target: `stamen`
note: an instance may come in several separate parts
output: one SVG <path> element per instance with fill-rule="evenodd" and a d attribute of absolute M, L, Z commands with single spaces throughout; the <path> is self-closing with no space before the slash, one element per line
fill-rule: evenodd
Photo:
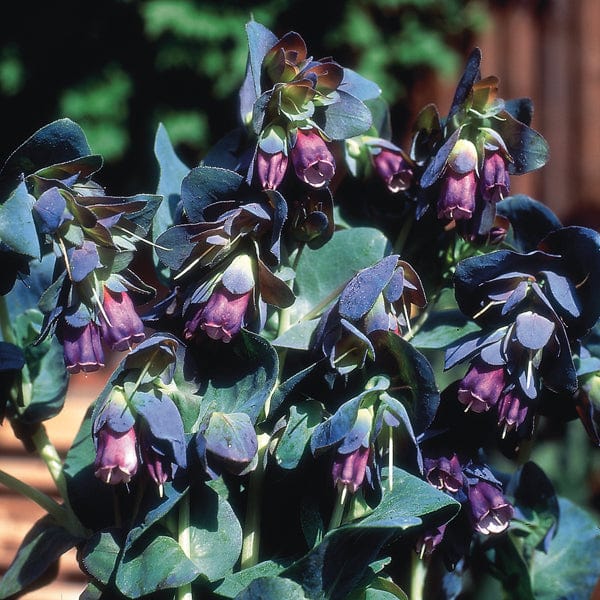
<path fill-rule="evenodd" d="M 471 318 L 476 319 L 483 314 L 492 307 L 498 305 L 503 304 L 506 302 L 503 300 L 499 300 L 495 301 L 491 301 Z"/>

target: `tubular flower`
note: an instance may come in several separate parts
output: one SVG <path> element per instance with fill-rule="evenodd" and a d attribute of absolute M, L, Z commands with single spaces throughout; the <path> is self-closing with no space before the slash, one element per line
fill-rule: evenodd
<path fill-rule="evenodd" d="M 425 475 L 428 482 L 433 486 L 440 490 L 455 494 L 463 487 L 465 480 L 460 462 L 456 454 L 449 459 L 444 456 L 434 459 L 428 458 L 424 459 Z"/>
<path fill-rule="evenodd" d="M 136 473 L 138 467 L 137 444 L 136 434 L 133 427 L 124 432 L 113 431 L 106 423 L 97 433 L 97 450 L 94 465 L 95 476 L 107 484 L 116 485 L 122 482 L 127 484 Z"/>
<path fill-rule="evenodd" d="M 408 162 L 404 157 L 400 150 L 394 150 L 387 148 L 381 148 L 380 152 L 372 155 L 372 159 L 375 170 L 377 174 L 385 184 L 390 192 L 395 193 L 406 190 L 410 187 L 413 177 L 413 172 Z"/>
<path fill-rule="evenodd" d="M 222 284 L 217 286 L 206 303 L 199 309 L 191 320 L 185 324 L 184 337 L 189 340 L 195 337 L 198 328 L 204 331 L 211 339 L 218 340 L 228 343 L 240 330 L 243 324 L 246 311 L 252 294 L 252 290 L 239 294 L 233 294 Z"/>
<path fill-rule="evenodd" d="M 315 188 L 319 188 L 327 185 L 335 173 L 335 159 L 321 136 L 316 129 L 311 129 L 307 130 L 297 129 L 297 135 L 296 142 L 291 151 L 291 155 L 292 161 L 296 174 L 300 180 Z"/>
<path fill-rule="evenodd" d="M 92 372 L 104 367 L 104 354 L 101 343 L 99 327 L 91 320 L 86 326 L 78 328 L 73 327 L 65 323 L 61 328 L 61 332 L 60 336 L 63 346 L 63 351 L 66 367 L 71 374 L 75 374 L 81 371 L 86 372 Z"/>
<path fill-rule="evenodd" d="M 145 339 L 144 326 L 134 307 L 132 300 L 127 292 L 116 292 L 104 287 L 103 310 L 100 314 L 100 321 L 103 339 L 112 350 L 124 351 L 130 348 L 132 344 L 141 342 Z"/>
<path fill-rule="evenodd" d="M 370 447 L 361 446 L 348 454 L 337 452 L 332 467 L 332 476 L 334 484 L 338 489 L 346 488 L 349 492 L 354 493 L 360 488 L 364 481 L 367 467 L 370 457 L 371 452 Z"/>
<path fill-rule="evenodd" d="M 507 433 L 514 429 L 518 429 L 524 422 L 528 413 L 528 406 L 522 402 L 513 390 L 506 393 L 500 400 L 497 407 L 498 417 L 498 425 L 502 430 L 502 437 L 505 437 Z"/>
<path fill-rule="evenodd" d="M 475 209 L 476 202 L 477 184 L 476 168 L 477 164 L 477 151 L 473 143 L 464 139 L 458 139 L 448 158 L 445 175 L 442 184 L 442 188 L 437 205 L 438 219 L 453 219 L 458 220 L 471 218 Z"/>
<path fill-rule="evenodd" d="M 460 383 L 458 391 L 458 399 L 467 409 L 477 413 L 487 412 L 491 407 L 496 405 L 506 384 L 504 366 L 496 367 L 488 365 L 481 360 L 474 360 L 470 369 Z"/>
<path fill-rule="evenodd" d="M 416 551 L 421 558 L 430 556 L 443 540 L 447 525 L 447 523 L 426 533 L 418 539 L 416 546 Z"/>
<path fill-rule="evenodd" d="M 281 184 L 286 174 L 288 163 L 288 157 L 282 151 L 275 153 L 267 153 L 259 147 L 256 157 L 256 170 L 261 187 L 265 190 L 276 190 Z"/>
<path fill-rule="evenodd" d="M 475 484 L 470 486 L 468 492 L 468 496 L 471 513 L 471 517 L 475 530 L 485 535 L 500 533 L 508 528 L 510 521 L 514 514 L 514 510 L 512 506 L 506 499 L 499 488 L 488 481 L 478 480 Z"/>
<path fill-rule="evenodd" d="M 485 153 L 480 181 L 480 189 L 483 200 L 489 203 L 496 203 L 509 194 L 510 188 L 510 180 L 507 168 L 506 160 L 498 151 L 488 152 Z"/>

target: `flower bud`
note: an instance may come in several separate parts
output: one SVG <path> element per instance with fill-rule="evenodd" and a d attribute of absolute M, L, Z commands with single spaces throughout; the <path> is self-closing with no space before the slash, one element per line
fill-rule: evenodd
<path fill-rule="evenodd" d="M 196 334 L 198 327 L 206 332 L 211 339 L 218 340 L 228 343 L 240 330 L 243 324 L 246 311 L 252 294 L 252 290 L 239 294 L 233 294 L 224 285 L 218 284 L 206 303 L 196 313 L 192 319 L 185 324 L 184 335 L 186 340 L 192 339 Z"/>
<path fill-rule="evenodd" d="M 454 455 L 449 459 L 443 456 L 436 459 L 424 459 L 425 475 L 428 482 L 433 486 L 442 491 L 446 491 L 452 494 L 456 493 L 463 487 L 464 481 L 464 477 L 461 465 L 456 454 L 452 454 Z"/>
<path fill-rule="evenodd" d="M 65 323 L 61 328 L 60 335 L 63 346 L 63 351 L 66 367 L 69 372 L 73 374 L 77 373 L 81 371 L 88 372 L 96 371 L 104 366 L 104 354 L 101 343 L 99 327 L 93 322 L 89 322 L 86 326 L 79 328 L 71 327 Z"/>
<path fill-rule="evenodd" d="M 499 533 L 507 529 L 514 512 L 512 505 L 507 501 L 498 487 L 487 481 L 482 480 L 478 480 L 477 483 L 469 487 L 468 496 L 471 513 L 471 517 L 475 530 L 485 535 Z"/>
<path fill-rule="evenodd" d="M 124 351 L 130 348 L 132 344 L 141 342 L 145 339 L 144 326 L 134 307 L 132 300 L 127 292 L 116 292 L 104 287 L 103 310 L 100 314 L 100 321 L 103 339 L 112 350 Z"/>
<path fill-rule="evenodd" d="M 409 188 L 412 182 L 413 174 L 412 170 L 400 151 L 396 151 L 386 148 L 381 148 L 380 152 L 373 155 L 372 159 L 376 172 L 386 185 L 389 191 L 393 193 L 406 190 Z"/>
<path fill-rule="evenodd" d="M 466 406 L 466 410 L 471 410 L 477 413 L 485 412 L 497 403 L 506 384 L 504 368 L 488 365 L 482 361 L 477 360 L 472 363 L 470 368 L 459 384 L 458 395 L 458 399 L 462 404 Z"/>
<path fill-rule="evenodd" d="M 262 189 L 267 190 L 276 190 L 281 184 L 284 178 L 287 168 L 288 162 L 288 158 L 283 152 L 279 152 L 272 154 L 266 152 L 259 148 L 256 157 L 256 170 Z"/>
<path fill-rule="evenodd" d="M 105 423 L 97 434 L 97 450 L 94 466 L 95 476 L 107 484 L 116 485 L 122 482 L 128 483 L 137 471 L 138 465 L 137 446 L 135 430 L 131 428 L 124 432 L 115 432 Z"/>
<path fill-rule="evenodd" d="M 291 158 L 296 174 L 299 179 L 315 188 L 319 188 L 327 185 L 335 173 L 335 159 L 320 134 L 314 129 L 306 130 L 298 129 L 296 142 L 291 151 Z"/>
<path fill-rule="evenodd" d="M 172 463 L 163 455 L 154 450 L 146 436 L 141 436 L 140 441 L 140 453 L 144 464 L 150 476 L 155 482 L 161 491 L 161 496 L 164 483 L 171 480 L 173 474 Z"/>
<path fill-rule="evenodd" d="M 506 159 L 497 151 L 492 152 L 487 152 L 484 159 L 480 181 L 480 186 L 481 194 L 484 200 L 489 203 L 496 203 L 509 194 L 510 188 L 510 180 L 506 165 Z"/>
<path fill-rule="evenodd" d="M 359 489 L 363 482 L 365 477 L 367 465 L 370 457 L 370 447 L 359 446 L 359 448 L 347 454 L 336 453 L 332 468 L 332 476 L 334 485 L 340 489 L 346 487 L 351 493 L 355 493 Z"/>

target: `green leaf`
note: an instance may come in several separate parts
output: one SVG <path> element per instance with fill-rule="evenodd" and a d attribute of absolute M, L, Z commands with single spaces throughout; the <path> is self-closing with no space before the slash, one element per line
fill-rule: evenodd
<path fill-rule="evenodd" d="M 315 600 L 326 597 L 330 600 L 345 600 L 350 592 L 358 585 L 369 566 L 378 556 L 380 550 L 386 543 L 408 531 L 421 525 L 436 526 L 446 522 L 458 513 L 460 505 L 449 496 L 437 490 L 422 480 L 399 469 L 394 469 L 394 485 L 391 491 L 384 488 L 384 494 L 380 503 L 367 517 L 331 531 L 324 537 L 322 542 L 282 572 L 282 576 L 291 578 L 301 584 L 308 598 Z"/>
<path fill-rule="evenodd" d="M 210 353 L 205 354 L 200 364 L 197 381 L 206 388 L 198 408 L 198 422 L 208 414 L 215 411 L 226 413 L 246 413 L 254 424 L 276 384 L 278 372 L 278 360 L 276 352 L 266 339 L 244 330 L 229 344 L 223 344 L 219 342 L 212 344 Z"/>
<path fill-rule="evenodd" d="M 139 598 L 147 594 L 151 594 L 159 590 L 175 588 L 192 582 L 199 575 L 196 567 L 184 553 L 177 541 L 164 535 L 158 535 L 149 541 L 153 534 L 149 534 L 147 539 L 141 538 L 138 543 L 125 553 L 123 559 L 118 566 L 115 581 L 116 586 L 119 591 L 129 598 Z"/>
<path fill-rule="evenodd" d="M 512 160 L 509 164 L 508 169 L 511 174 L 523 174 L 538 169 L 545 165 L 549 157 L 549 148 L 545 139 L 536 131 L 516 119 L 504 110 L 500 115 L 501 119 L 496 122 L 494 127 L 500 134 L 511 154 Z"/>
<path fill-rule="evenodd" d="M 597 522 L 583 510 L 568 500 L 559 498 L 560 518 L 557 534 L 551 542 L 547 554 L 538 551 L 534 554 L 530 571 L 535 600 L 555 600 L 559 598 L 590 598 L 598 579 L 598 566 L 600 562 L 600 530 Z"/>
<path fill-rule="evenodd" d="M 206 449 L 227 463 L 236 467 L 242 468 L 249 464 L 255 456 L 258 449 L 258 443 L 256 433 L 252 422 L 246 413 L 222 413 L 214 410 L 210 416 L 204 435 L 206 439 Z"/>
<path fill-rule="evenodd" d="M 45 167 L 66 162 L 91 154 L 91 150 L 84 133 L 80 126 L 71 120 L 65 118 L 53 122 L 41 128 L 37 131 L 12 153 L 0 171 L 0 199 L 8 190 L 13 189 L 22 174 L 28 175 Z"/>
<path fill-rule="evenodd" d="M 117 563 L 121 549 L 112 531 L 101 531 L 94 534 L 90 540 L 88 540 L 81 552 L 82 558 L 82 562 L 86 572 L 99 582 L 105 585 L 108 584 Z"/>
<path fill-rule="evenodd" d="M 411 344 L 417 348 L 426 349 L 444 349 L 468 334 L 480 331 L 480 327 L 473 321 L 466 317 L 461 311 L 457 310 L 445 310 L 432 313 L 422 327 L 411 340 Z"/>
<path fill-rule="evenodd" d="M 371 112 L 363 102 L 357 98 L 346 92 L 338 90 L 339 101 L 329 105 L 325 109 L 323 118 L 320 119 L 315 116 L 315 120 L 321 127 L 326 135 L 333 140 L 339 140 L 346 139 L 363 134 L 371 127 L 372 121 Z"/>
<path fill-rule="evenodd" d="M 34 199 L 28 192 L 25 182 L 21 182 L 12 193 L 7 200 L 0 205 L 0 241 L 17 253 L 33 258 L 40 258 L 40 247 L 32 211 Z"/>
<path fill-rule="evenodd" d="M 285 598 L 285 600 L 307 600 L 302 587 L 297 583 L 291 580 L 279 577 L 261 577 L 252 581 L 251 584 L 236 596 L 236 600 L 281 600 Z"/>
<path fill-rule="evenodd" d="M 160 173 L 157 192 L 163 199 L 154 215 L 152 229 L 152 239 L 155 243 L 157 239 L 168 227 L 174 224 L 177 205 L 180 199 L 181 189 L 181 184 L 185 176 L 189 173 L 189 169 L 176 155 L 165 127 L 160 123 L 156 133 L 154 151 L 159 167 Z M 162 274 L 166 281 L 168 274 L 168 269 L 163 269 Z M 154 253 L 154 263 L 158 265 L 158 260 Z"/>
<path fill-rule="evenodd" d="M 310 347 L 311 338 L 319 323 L 318 318 L 306 321 L 301 321 L 288 329 L 281 335 L 276 338 L 272 343 L 276 347 L 300 350 L 308 350 Z"/>
<path fill-rule="evenodd" d="M 298 405 L 290 407 L 289 421 L 277 445 L 275 454 L 275 458 L 280 467 L 287 469 L 294 469 L 299 463 L 307 448 L 312 433 L 316 426 L 320 423 L 322 414 L 321 404 L 313 400 L 308 400 Z"/>
<path fill-rule="evenodd" d="M 272 560 L 268 560 L 251 567 L 237 572 L 231 575 L 226 576 L 224 580 L 215 590 L 218 595 L 227 598 L 234 598 L 247 587 L 250 583 L 256 579 L 266 577 L 275 577 L 279 575 L 286 566 Z"/>
<path fill-rule="evenodd" d="M 49 515 L 37 521 L 25 537 L 13 561 L 0 582 L 0 599 L 6 599 L 29 588 L 52 568 L 57 567 L 58 559 L 66 552 L 75 546 L 80 540 L 69 533 L 62 527 L 57 525 Z"/>
<path fill-rule="evenodd" d="M 384 256 L 389 244 L 383 233 L 375 228 L 358 228 L 336 231 L 331 240 L 323 246 L 315 250 L 305 248 L 298 263 L 295 282 L 297 293 L 296 301 L 291 308 L 291 321 L 293 325 L 298 321 L 316 317 L 338 296 L 346 283 L 362 269 L 375 263 Z"/>
<path fill-rule="evenodd" d="M 239 557 L 242 546 L 242 528 L 230 504 L 222 497 L 206 486 L 202 486 L 199 494 L 194 490 L 192 494 L 190 535 L 191 539 L 191 549 L 190 558 L 202 576 L 212 582 L 221 579 L 231 572 Z"/>

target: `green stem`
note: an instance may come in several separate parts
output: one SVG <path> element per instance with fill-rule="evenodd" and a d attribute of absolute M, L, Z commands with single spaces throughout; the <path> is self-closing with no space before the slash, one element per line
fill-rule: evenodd
<path fill-rule="evenodd" d="M 394 245 L 394 253 L 401 255 L 404 249 L 407 240 L 411 230 L 414 223 L 414 211 L 412 211 L 407 217 L 402 226 Z"/>
<path fill-rule="evenodd" d="M 256 468 L 250 475 L 248 485 L 248 499 L 247 503 L 243 542 L 241 556 L 241 568 L 244 569 L 257 565 L 259 558 L 261 513 L 261 499 L 263 483 L 265 472 L 264 460 L 271 437 L 267 434 L 260 434 L 258 438 L 257 464 Z"/>
<path fill-rule="evenodd" d="M 65 508 L 43 492 L 16 478 L 0 469 L 0 483 L 12 490 L 28 498 L 37 504 L 55 518 L 60 523 L 65 525 L 68 520 L 68 516 Z"/>
<path fill-rule="evenodd" d="M 191 555 L 190 516 L 190 501 L 189 492 L 179 501 L 178 520 L 178 542 L 184 553 L 189 558 Z M 187 583 L 179 587 L 177 597 L 178 600 L 193 600 L 191 583 Z"/>
<path fill-rule="evenodd" d="M 338 492 L 332 515 L 329 522 L 328 531 L 330 531 L 340 526 L 342 522 L 345 507 L 347 498 L 347 488 L 345 485 L 338 488 Z"/>
<path fill-rule="evenodd" d="M 43 424 L 39 424 L 31 439 L 39 455 L 46 464 L 47 467 L 60 495 L 65 502 L 68 503 L 68 495 L 66 479 L 64 474 L 63 463 L 55 447 L 48 438 L 47 432 Z"/>
<path fill-rule="evenodd" d="M 413 552 L 411 562 L 410 600 L 423 600 L 424 594 L 425 582 L 427 570 L 427 565 L 417 554 Z"/>
<path fill-rule="evenodd" d="M 3 294 L 0 298 L 0 331 L 2 335 L 2 339 L 6 342 L 16 344 L 16 340 L 13 333 L 11 326 L 11 321 L 7 305 L 6 298 Z"/>

